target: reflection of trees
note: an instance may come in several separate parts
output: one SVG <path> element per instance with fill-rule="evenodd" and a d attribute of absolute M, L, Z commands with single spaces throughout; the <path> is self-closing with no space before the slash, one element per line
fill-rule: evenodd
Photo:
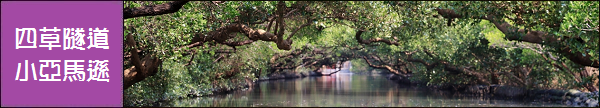
<path fill-rule="evenodd" d="M 426 91 L 417 88 L 400 86 L 379 76 L 343 75 L 339 74 L 335 80 L 328 80 L 327 77 L 312 77 L 288 81 L 282 80 L 263 82 L 252 88 L 254 90 L 238 91 L 225 95 L 219 95 L 211 97 L 200 97 L 196 99 L 184 100 L 168 105 L 171 106 L 198 106 L 209 107 L 244 106 L 262 107 L 267 106 L 289 106 L 312 107 L 335 106 L 348 106 L 359 107 L 366 106 L 370 107 L 374 106 L 403 107 L 407 106 L 411 107 L 448 106 L 452 107 L 471 106 L 503 106 L 520 104 L 515 102 L 502 102 L 502 100 L 493 99 L 486 97 L 470 97 L 465 95 L 459 96 L 452 92 L 436 91 Z"/>
<path fill-rule="evenodd" d="M 351 74 L 339 73 L 335 75 L 336 79 L 335 84 L 336 82 L 336 87 L 337 91 L 344 90 L 350 90 L 352 87 L 352 82 L 351 84 L 352 78 Z"/>

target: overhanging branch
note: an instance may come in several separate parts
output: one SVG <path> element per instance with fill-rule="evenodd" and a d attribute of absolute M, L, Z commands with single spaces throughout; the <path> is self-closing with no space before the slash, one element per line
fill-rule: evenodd
<path fill-rule="evenodd" d="M 360 30 L 355 34 L 356 41 L 357 40 L 359 43 L 364 44 L 370 44 L 376 42 L 381 42 L 385 43 L 389 45 L 393 45 L 397 46 L 400 44 L 397 42 L 388 40 L 380 38 L 374 38 L 367 40 L 362 39 L 361 34 L 364 32 Z"/>
<path fill-rule="evenodd" d="M 157 5 L 151 5 L 133 8 L 124 8 L 123 11 L 123 18 L 125 19 L 137 17 L 146 16 L 152 16 L 165 14 L 172 13 L 179 11 L 183 6 L 185 4 L 189 2 L 190 1 L 174 1 L 166 3 Z"/>
<path fill-rule="evenodd" d="M 566 46 L 560 43 L 565 40 L 571 40 L 567 38 L 575 38 L 575 40 L 582 40 L 577 36 L 571 36 L 573 37 L 564 36 L 568 39 L 563 39 L 557 38 L 553 35 L 546 32 L 540 31 L 535 31 L 531 30 L 527 31 L 524 29 L 519 29 L 510 24 L 502 19 L 498 19 L 493 15 L 488 15 L 484 17 L 474 17 L 472 18 L 489 20 L 491 22 L 504 34 L 506 39 L 509 40 L 522 41 L 531 43 L 552 45 L 556 48 L 562 48 L 559 52 L 563 54 L 572 61 L 578 64 L 585 66 L 599 67 L 600 62 L 597 60 L 593 60 L 588 56 L 582 56 L 590 54 L 580 53 L 582 52 L 572 51 L 571 46 Z M 445 18 L 453 19 L 451 18 L 465 18 L 465 17 L 452 10 L 448 9 L 434 9 Z"/>

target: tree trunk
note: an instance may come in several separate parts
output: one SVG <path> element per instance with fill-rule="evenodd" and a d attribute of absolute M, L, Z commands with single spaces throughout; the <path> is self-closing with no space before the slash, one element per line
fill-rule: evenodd
<path fill-rule="evenodd" d="M 585 67 L 585 69 L 581 71 L 580 72 L 582 80 L 580 81 L 585 82 L 587 82 L 582 86 L 585 88 L 589 91 L 592 92 L 598 91 L 598 87 L 597 89 L 594 85 L 594 79 L 586 80 L 588 77 L 593 77 L 597 79 L 598 77 L 598 76 L 596 73 L 595 76 L 592 76 L 595 74 L 591 74 L 593 73 L 592 67 Z"/>

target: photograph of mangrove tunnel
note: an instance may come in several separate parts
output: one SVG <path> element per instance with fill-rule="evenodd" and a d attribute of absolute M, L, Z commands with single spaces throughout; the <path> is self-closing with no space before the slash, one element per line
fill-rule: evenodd
<path fill-rule="evenodd" d="M 599 29 L 599 2 L 595 1 L 123 1 L 123 106 L 128 107 L 148 106 L 153 107 L 598 107 Z"/>

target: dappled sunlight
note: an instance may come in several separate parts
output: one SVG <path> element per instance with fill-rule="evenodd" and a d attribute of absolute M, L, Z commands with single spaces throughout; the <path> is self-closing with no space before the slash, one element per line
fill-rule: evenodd
<path fill-rule="evenodd" d="M 291 106 L 313 107 L 318 106 L 413 106 L 417 107 L 442 106 L 458 107 L 479 106 L 553 106 L 558 103 L 580 106 L 598 106 L 597 100 L 592 99 L 598 91 L 599 40 L 598 23 L 599 3 L 591 1 L 379 1 L 124 1 L 123 9 L 124 43 L 123 49 L 124 87 L 125 106 Z"/>

